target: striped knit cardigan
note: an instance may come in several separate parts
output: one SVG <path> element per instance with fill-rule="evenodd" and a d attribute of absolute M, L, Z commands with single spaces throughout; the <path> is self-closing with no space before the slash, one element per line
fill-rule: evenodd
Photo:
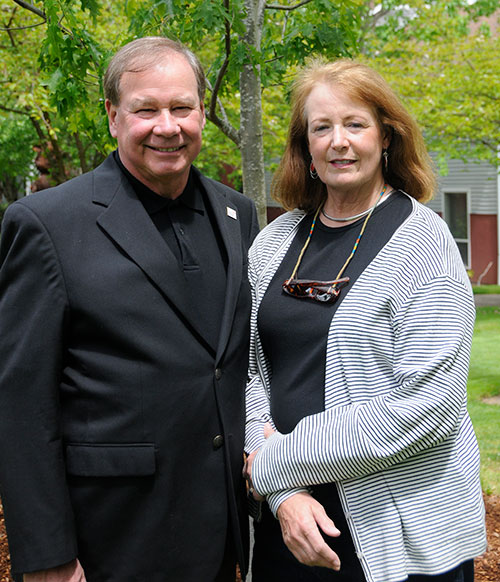
<path fill-rule="evenodd" d="M 274 514 L 282 500 L 313 484 L 336 483 L 359 558 L 368 582 L 400 582 L 410 574 L 438 574 L 482 553 L 486 546 L 484 511 L 479 476 L 479 451 L 466 406 L 466 382 L 475 311 L 470 286 L 457 247 L 446 225 L 438 215 L 413 199 L 413 211 L 348 291 L 332 320 L 327 343 L 324 395 L 325 411 L 304 418 L 289 435 L 276 433 L 266 441 L 262 433 L 263 424 L 270 420 L 269 383 L 272 372 L 261 345 L 257 328 L 257 313 L 261 299 L 296 233 L 304 214 L 298 210 L 282 215 L 260 233 L 249 252 L 249 276 L 253 292 L 250 380 L 247 389 L 247 452 L 262 448 L 253 465 L 253 487 L 265 496 Z"/>

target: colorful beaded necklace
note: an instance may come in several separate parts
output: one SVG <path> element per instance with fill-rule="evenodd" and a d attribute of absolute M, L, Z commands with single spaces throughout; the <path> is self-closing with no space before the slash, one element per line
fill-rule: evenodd
<path fill-rule="evenodd" d="M 335 281 L 339 280 L 352 259 L 359 245 L 359 243 L 365 231 L 367 223 L 387 189 L 387 184 L 385 184 L 377 199 L 377 203 L 371 208 L 363 223 L 362 227 L 351 252 L 347 259 L 335 278 Z M 288 281 L 295 279 L 301 261 L 310 241 L 316 224 L 317 218 L 324 205 L 324 202 L 318 208 L 314 216 L 308 236 L 297 260 L 296 264 Z M 335 289 L 338 283 L 334 283 L 331 287 L 331 289 Z"/>

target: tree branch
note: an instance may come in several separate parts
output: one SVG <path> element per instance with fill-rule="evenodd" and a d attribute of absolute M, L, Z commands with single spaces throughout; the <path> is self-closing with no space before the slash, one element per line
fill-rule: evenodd
<path fill-rule="evenodd" d="M 44 25 L 47 22 L 44 20 L 45 21 L 36 24 L 23 26 L 17 27 L 0 28 L 0 31 L 10 32 L 13 31 L 29 29 Z"/>
<path fill-rule="evenodd" d="M 73 136 L 77 150 L 80 163 L 80 168 L 81 166 L 82 174 L 88 172 L 90 168 L 88 166 L 86 162 L 85 153 L 85 149 L 83 145 L 78 132 L 74 132 Z"/>
<path fill-rule="evenodd" d="M 47 140 L 47 139 L 44 133 L 38 120 L 34 115 L 30 114 L 29 116 L 33 126 L 40 140 L 41 144 L 44 144 Z"/>
<path fill-rule="evenodd" d="M 222 119 L 217 116 L 214 118 L 207 114 L 207 118 L 218 127 L 227 137 L 233 141 L 239 149 L 241 141 L 239 132 L 227 121 Z"/>
<path fill-rule="evenodd" d="M 303 0 L 300 2 L 292 6 L 284 6 L 277 4 L 267 4 L 265 5 L 265 9 L 271 10 L 275 10 L 292 11 L 305 5 L 311 2 L 313 0 Z"/>
<path fill-rule="evenodd" d="M 207 113 L 207 118 L 213 123 L 228 137 L 239 147 L 240 145 L 240 137 L 238 132 L 230 122 L 218 97 L 218 93 L 228 66 L 231 52 L 231 26 L 228 18 L 225 19 L 225 59 L 218 73 L 213 89 L 207 79 L 207 84 L 211 92 L 211 97 L 209 107 Z M 228 14 L 230 9 L 229 0 L 224 0 L 224 7 Z M 217 104 L 222 112 L 222 118 L 217 115 Z"/>
<path fill-rule="evenodd" d="M 49 153 L 53 161 L 53 168 L 55 171 L 50 174 L 60 183 L 67 179 L 66 170 L 64 165 L 63 156 L 61 151 L 54 131 L 52 126 L 49 114 L 38 107 L 41 121 L 42 121 L 46 128 L 48 139 L 53 149 Z M 34 116 L 30 116 L 33 123 L 35 124 Z"/>
<path fill-rule="evenodd" d="M 212 115 L 209 109 L 206 114 L 207 119 L 213 123 L 228 137 L 236 144 L 239 149 L 241 140 L 239 133 L 229 120 L 222 104 L 217 97 L 217 103 L 221 112 L 222 117 L 217 116 L 216 114 Z M 213 92 L 213 90 L 210 83 L 207 78 L 207 85 L 209 90 Z"/>
<path fill-rule="evenodd" d="M 492 151 L 496 153 L 498 150 L 498 144 L 496 143 L 492 143 L 489 141 L 485 139 L 481 139 L 480 142 L 481 143 Z"/>
<path fill-rule="evenodd" d="M 225 59 L 218 73 L 216 81 L 212 91 L 209 109 L 209 117 L 213 118 L 217 117 L 216 110 L 218 94 L 221 84 L 229 63 L 229 59 L 231 51 L 231 41 L 230 37 L 231 29 L 228 18 L 226 18 L 225 23 Z M 229 0 L 224 0 L 224 6 L 227 11 L 229 11 Z"/>
<path fill-rule="evenodd" d="M 16 4 L 30 11 L 39 16 L 44 20 L 43 24 L 47 22 L 47 18 L 45 12 L 37 8 L 31 4 L 23 0 L 13 0 Z M 76 40 L 79 44 L 85 48 L 87 48 L 85 43 L 82 39 L 77 37 L 72 31 L 64 27 L 61 22 L 65 19 L 64 12 L 57 25 L 63 33 L 68 35 L 72 38 Z"/>
<path fill-rule="evenodd" d="M 31 113 L 27 110 L 20 110 L 4 106 L 5 105 L 0 104 L 0 110 L 11 113 L 21 114 L 22 115 L 31 116 Z"/>
<path fill-rule="evenodd" d="M 13 0 L 16 4 L 32 12 L 45 20 L 46 20 L 46 16 L 44 12 L 31 4 L 22 0 Z"/>

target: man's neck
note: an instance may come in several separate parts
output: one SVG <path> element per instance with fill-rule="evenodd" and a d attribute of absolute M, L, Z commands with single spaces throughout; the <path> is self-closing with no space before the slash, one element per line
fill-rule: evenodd
<path fill-rule="evenodd" d="M 119 151 L 117 149 L 114 153 L 116 161 L 122 170 L 128 178 L 138 182 L 142 186 L 147 188 L 154 193 L 164 198 L 173 200 L 179 197 L 186 187 L 189 180 L 190 168 L 186 174 L 169 176 L 164 182 L 156 181 L 155 182 L 146 180 L 133 168 L 127 167 L 119 155 Z"/>

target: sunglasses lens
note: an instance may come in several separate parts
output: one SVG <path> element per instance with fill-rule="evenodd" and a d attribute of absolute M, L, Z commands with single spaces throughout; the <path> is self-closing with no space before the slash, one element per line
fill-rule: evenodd
<path fill-rule="evenodd" d="M 331 300 L 336 298 L 338 294 L 328 293 L 319 293 L 319 292 L 314 295 L 314 299 L 321 302 L 326 302 L 331 301 Z"/>

